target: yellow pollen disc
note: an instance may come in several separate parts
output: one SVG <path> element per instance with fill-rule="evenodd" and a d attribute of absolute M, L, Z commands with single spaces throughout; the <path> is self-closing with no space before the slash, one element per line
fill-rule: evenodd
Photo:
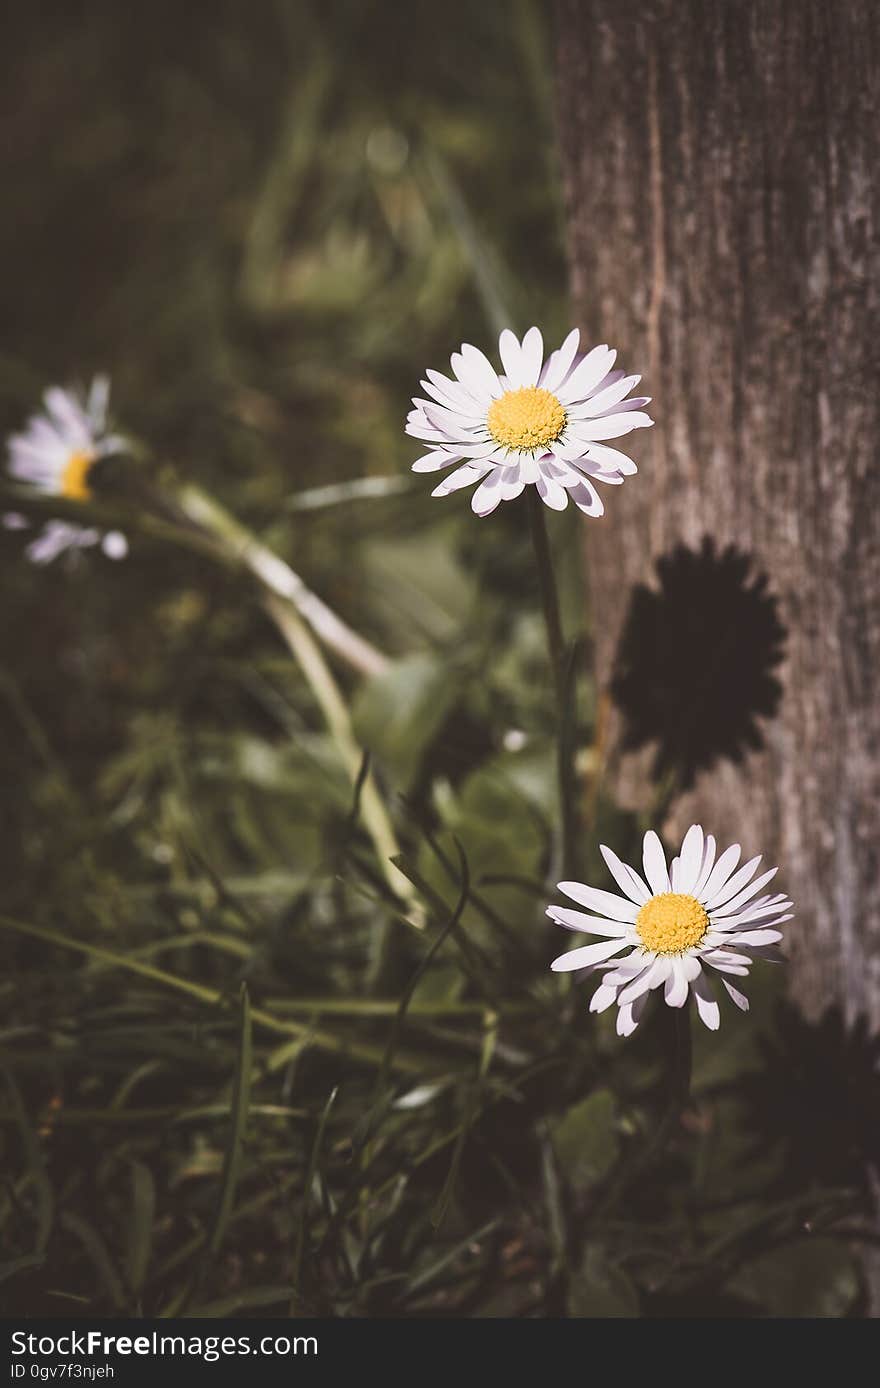
<path fill-rule="evenodd" d="M 700 902 L 691 895 L 668 892 L 656 895 L 641 907 L 636 919 L 636 928 L 645 947 L 658 954 L 680 954 L 701 941 L 709 926 L 709 917 Z"/>
<path fill-rule="evenodd" d="M 531 386 L 511 390 L 492 402 L 487 415 L 487 423 L 490 434 L 500 444 L 511 450 L 534 452 L 558 439 L 566 423 L 566 413 L 561 403 L 553 393 L 541 387 Z"/>
<path fill-rule="evenodd" d="M 70 455 L 60 476 L 59 491 L 61 496 L 74 500 L 87 500 L 91 494 L 87 482 L 87 478 L 94 461 L 94 454 L 82 452 L 75 452 Z"/>

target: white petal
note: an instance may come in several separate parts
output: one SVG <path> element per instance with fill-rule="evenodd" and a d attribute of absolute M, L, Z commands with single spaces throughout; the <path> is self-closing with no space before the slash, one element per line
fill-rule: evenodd
<path fill-rule="evenodd" d="M 723 973 L 728 973 L 744 977 L 748 975 L 752 961 L 748 956 L 721 949 L 714 949 L 701 954 L 702 964 L 708 964 Z"/>
<path fill-rule="evenodd" d="M 629 392 L 642 378 L 638 375 L 625 376 L 612 385 L 605 387 L 582 403 L 571 407 L 570 417 L 575 418 L 594 417 L 619 404 Z"/>
<path fill-rule="evenodd" d="M 761 855 L 757 855 L 742 866 L 723 886 L 717 890 L 706 904 L 718 910 L 728 900 L 733 898 L 749 881 L 753 876 L 761 859 Z"/>
<path fill-rule="evenodd" d="M 639 906 L 648 901 L 651 894 L 642 879 L 629 865 L 625 863 L 609 848 L 604 845 L 600 845 L 600 851 L 611 873 L 618 885 L 625 894 Z"/>
<path fill-rule="evenodd" d="M 783 937 L 782 932 L 774 929 L 760 929 L 747 931 L 737 932 L 731 941 L 736 947 L 752 945 L 768 945 L 778 943 Z"/>
<path fill-rule="evenodd" d="M 637 428 L 651 427 L 654 422 L 647 413 L 639 411 L 631 411 L 602 416 L 596 419 L 577 421 L 571 425 L 570 431 L 573 437 L 585 442 L 589 442 L 625 436 Z"/>
<path fill-rule="evenodd" d="M 609 350 L 607 345 L 601 345 L 592 349 L 576 367 L 556 391 L 562 405 L 572 404 L 585 398 L 604 377 L 611 368 L 616 358 L 616 352 Z"/>
<path fill-rule="evenodd" d="M 691 988 L 699 1017 L 709 1030 L 717 1030 L 720 1025 L 720 1008 L 709 983 L 705 975 L 701 973 L 691 984 Z"/>
<path fill-rule="evenodd" d="M 598 1013 L 604 1011 L 616 1001 L 618 991 L 616 987 L 610 986 L 603 982 L 596 990 L 591 999 L 589 1009 L 591 1013 Z"/>
<path fill-rule="evenodd" d="M 671 971 L 671 963 L 669 957 L 656 957 L 652 964 L 623 989 L 620 994 L 620 1000 L 622 1004 L 632 1002 L 638 997 L 654 988 L 664 984 Z"/>
<path fill-rule="evenodd" d="M 680 959 L 673 957 L 670 961 L 670 970 L 665 983 L 664 994 L 665 1001 L 670 1007 L 679 1008 L 684 1005 L 688 997 L 688 982 Z"/>
<path fill-rule="evenodd" d="M 521 470 L 519 466 L 505 467 L 502 473 L 502 499 L 506 501 L 513 500 L 521 494 L 525 487 L 525 483 L 521 475 Z"/>
<path fill-rule="evenodd" d="M 488 463 L 482 464 L 475 464 L 467 463 L 457 469 L 446 477 L 431 492 L 431 496 L 445 496 L 458 489 L 474 484 L 492 470 L 492 465 Z"/>
<path fill-rule="evenodd" d="M 429 473 L 451 465 L 461 459 L 461 454 L 447 453 L 443 448 L 436 448 L 419 458 L 411 466 L 412 471 L 418 473 Z"/>
<path fill-rule="evenodd" d="M 471 506 L 474 513 L 482 517 L 492 513 L 496 509 L 503 499 L 502 476 L 502 470 L 495 467 L 476 490 L 472 497 Z"/>
<path fill-rule="evenodd" d="M 536 385 L 540 375 L 543 364 L 543 341 L 541 331 L 534 325 L 526 333 L 522 341 L 520 365 L 522 376 L 522 385 L 527 386 Z"/>
<path fill-rule="evenodd" d="M 622 485 L 625 479 L 623 473 L 607 471 L 585 458 L 575 460 L 573 466 L 582 469 L 595 481 L 601 482 L 606 485 L 612 485 L 617 486 Z"/>
<path fill-rule="evenodd" d="M 564 463 L 575 461 L 582 459 L 590 445 L 574 435 L 571 430 L 567 429 L 563 438 L 553 443 L 551 447 L 551 453 L 554 458 Z"/>
<path fill-rule="evenodd" d="M 443 432 L 428 424 L 420 413 L 416 418 L 408 419 L 404 429 L 406 434 L 423 442 L 443 446 L 448 446 L 453 443 Z"/>
<path fill-rule="evenodd" d="M 455 398 L 427 379 L 422 379 L 420 383 L 421 388 L 438 404 L 444 407 L 468 416 L 471 410 L 476 410 L 476 402 L 462 391 L 461 397 Z"/>
<path fill-rule="evenodd" d="M 86 411 L 93 434 L 99 434 L 103 432 L 106 426 L 110 389 L 110 381 L 108 376 L 102 373 L 94 377 L 89 391 Z"/>
<path fill-rule="evenodd" d="M 625 1005 L 619 1008 L 616 1021 L 616 1033 L 622 1037 L 627 1037 L 632 1034 L 637 1027 L 638 1023 L 633 1018 L 631 1005 Z"/>
<path fill-rule="evenodd" d="M 636 463 L 627 455 L 621 451 L 600 443 L 590 443 L 587 447 L 586 456 L 595 463 L 607 469 L 619 470 L 624 475 L 632 475 L 638 472 Z"/>
<path fill-rule="evenodd" d="M 605 975 L 604 981 L 607 985 L 619 988 L 630 982 L 638 975 L 646 971 L 649 966 L 653 963 L 656 956 L 640 949 L 635 949 L 632 953 L 614 962 Z"/>
<path fill-rule="evenodd" d="M 544 502 L 549 508 L 559 511 L 565 510 L 568 503 L 568 495 L 565 489 L 558 483 L 545 477 L 539 476 L 536 484 L 538 492 Z"/>
<path fill-rule="evenodd" d="M 49 412 L 56 424 L 63 432 L 64 437 L 78 448 L 89 449 L 94 441 L 88 418 L 84 411 L 71 393 L 59 387 L 51 387 L 44 392 L 44 401 Z"/>
<path fill-rule="evenodd" d="M 477 407 L 479 402 L 473 394 L 462 384 L 458 380 L 454 381 L 439 372 L 429 369 L 425 372 L 427 377 L 438 393 L 444 397 L 442 403 L 446 403 L 465 413 L 472 413 Z"/>
<path fill-rule="evenodd" d="M 585 479 L 568 490 L 571 498 L 582 512 L 591 517 L 601 517 L 604 513 L 604 504 L 595 489 L 590 482 Z"/>
<path fill-rule="evenodd" d="M 677 890 L 683 893 L 692 894 L 700 873 L 703 861 L 704 840 L 702 826 L 692 825 L 686 833 L 681 849 L 678 879 L 679 883 Z"/>
<path fill-rule="evenodd" d="M 455 375 L 481 400 L 485 397 L 493 399 L 501 395 L 503 390 L 494 369 L 485 354 L 470 344 L 464 343 L 462 347 Z"/>
<path fill-rule="evenodd" d="M 744 1012 L 748 1011 L 750 1006 L 748 998 L 731 984 L 726 978 L 722 978 L 722 983 L 727 992 L 737 1007 Z"/>
<path fill-rule="evenodd" d="M 466 415 L 430 401 L 420 401 L 418 397 L 413 397 L 414 406 L 419 409 L 430 424 L 453 439 L 461 439 L 466 442 L 489 441 L 485 428 L 485 420 L 481 417 Z"/>
<path fill-rule="evenodd" d="M 511 388 L 519 388 L 523 383 L 521 361 L 522 352 L 519 340 L 510 329 L 506 329 L 501 332 L 499 339 L 499 351 L 502 363 Z"/>
<path fill-rule="evenodd" d="M 81 527 L 62 521 L 49 520 L 40 534 L 26 546 L 25 553 L 32 562 L 39 564 L 48 564 L 67 550 L 91 547 L 99 542 L 101 537 L 100 531 L 91 527 Z"/>
<path fill-rule="evenodd" d="M 560 348 L 550 356 L 541 383 L 544 388 L 554 392 L 568 373 L 577 351 L 580 334 L 576 327 L 568 334 Z"/>
<path fill-rule="evenodd" d="M 621 1007 L 618 1012 L 616 1028 L 618 1034 L 624 1037 L 631 1035 L 636 1029 L 643 1014 L 647 1001 L 647 993 L 634 1001 Z"/>
<path fill-rule="evenodd" d="M 558 890 L 571 899 L 604 917 L 629 923 L 634 923 L 639 907 L 631 901 L 612 893 L 573 881 L 564 881 L 557 884 Z"/>
<path fill-rule="evenodd" d="M 741 855 L 741 848 L 739 844 L 734 844 L 728 848 L 720 855 L 711 872 L 701 893 L 701 901 L 705 905 L 714 894 L 719 891 L 735 868 Z"/>
<path fill-rule="evenodd" d="M 625 941 L 618 939 L 611 939 L 574 949 L 554 959 L 549 967 L 556 972 L 569 972 L 592 966 L 620 952 L 625 946 Z"/>
<path fill-rule="evenodd" d="M 793 918 L 789 912 L 792 902 L 785 902 L 777 906 L 755 908 L 750 904 L 744 910 L 729 916 L 712 914 L 712 926 L 715 931 L 735 933 L 743 929 L 775 924 L 779 921 Z"/>
<path fill-rule="evenodd" d="M 666 893 L 670 891 L 670 884 L 664 852 L 660 840 L 655 831 L 650 830 L 644 835 L 643 850 L 643 865 L 645 876 L 654 894 Z"/>
<path fill-rule="evenodd" d="M 546 910 L 546 915 L 557 924 L 576 931 L 607 937 L 624 938 L 628 933 L 627 923 L 599 918 L 567 908 L 551 905 Z"/>
<path fill-rule="evenodd" d="M 495 440 L 476 440 L 471 442 L 457 441 L 440 437 L 439 442 L 441 447 L 459 457 L 467 458 L 476 461 L 490 457 L 497 447 Z M 427 439 L 430 443 L 439 441 Z M 424 431 L 421 437 L 427 437 Z"/>
<path fill-rule="evenodd" d="M 702 897 L 705 884 L 714 866 L 716 849 L 716 841 L 713 835 L 707 835 L 705 839 L 703 861 L 697 882 L 692 890 L 695 896 Z"/>
<path fill-rule="evenodd" d="M 774 867 L 756 879 L 741 892 L 730 900 L 724 903 L 723 912 L 729 914 L 734 914 L 743 906 L 765 885 L 776 875 L 778 868 Z M 709 907 L 711 915 L 714 908 Z"/>

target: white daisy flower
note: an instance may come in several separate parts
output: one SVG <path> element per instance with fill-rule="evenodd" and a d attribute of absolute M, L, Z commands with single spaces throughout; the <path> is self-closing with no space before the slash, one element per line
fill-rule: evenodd
<path fill-rule="evenodd" d="M 107 411 L 109 396 L 109 382 L 106 376 L 96 376 L 85 399 L 59 387 L 51 387 L 44 393 L 45 412 L 31 417 L 25 431 L 10 437 L 8 471 L 16 479 L 27 483 L 39 491 L 74 501 L 87 501 L 92 495 L 89 479 L 93 466 L 100 458 L 125 446 L 124 439 L 107 432 Z M 110 558 L 122 558 L 128 552 L 125 537 L 116 531 L 104 533 L 92 527 L 83 527 L 64 521 L 50 521 L 25 551 L 35 563 L 48 563 L 62 553 L 99 544 Z M 21 518 L 14 512 L 2 518 L 7 528 L 21 528 Z"/>
<path fill-rule="evenodd" d="M 687 831 L 680 852 L 668 869 L 662 845 L 653 830 L 644 835 L 643 858 L 645 879 L 602 844 L 599 848 L 623 896 L 575 882 L 558 883 L 559 890 L 593 914 L 550 905 L 546 915 L 565 928 L 602 937 L 601 942 L 574 949 L 554 960 L 550 967 L 558 972 L 586 969 L 603 972 L 602 982 L 591 999 L 590 1010 L 598 1013 L 617 1003 L 617 1032 L 625 1037 L 635 1031 L 651 991 L 663 985 L 666 1004 L 680 1008 L 692 997 L 702 1020 L 712 1031 L 719 1027 L 720 1011 L 706 970 L 714 971 L 737 1008 L 748 1010 L 748 1000 L 729 979 L 746 976 L 755 957 L 781 959 L 775 946 L 783 938 L 778 926 L 792 918 L 792 903 L 784 894 L 755 896 L 776 875 L 776 867 L 754 876 L 762 857 L 754 857 L 737 870 L 742 850 L 737 843 L 716 857 L 716 840 L 696 824 Z"/>
<path fill-rule="evenodd" d="M 603 344 L 579 356 L 579 330 L 573 330 L 545 362 L 542 334 L 532 326 L 521 341 L 508 328 L 501 333 L 498 346 L 504 374 L 498 374 L 482 351 L 466 343 L 450 358 L 455 380 L 429 369 L 421 385 L 429 399 L 414 397 L 405 432 L 429 445 L 429 451 L 412 465 L 413 472 L 431 472 L 459 464 L 431 493 L 439 497 L 478 482 L 471 504 L 476 515 L 487 516 L 501 503 L 519 497 L 526 485 L 534 484 L 543 501 L 553 509 L 564 510 L 570 497 L 585 515 L 601 516 L 605 509 L 593 482 L 617 485 L 637 470 L 635 462 L 607 442 L 654 423 L 644 409 L 651 397 L 626 397 L 641 378 L 613 368 L 617 353 Z"/>

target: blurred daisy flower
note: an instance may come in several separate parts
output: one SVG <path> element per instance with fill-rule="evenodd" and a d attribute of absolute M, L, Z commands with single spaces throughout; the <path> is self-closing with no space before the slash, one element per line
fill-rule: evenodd
<path fill-rule="evenodd" d="M 90 480 L 93 466 L 101 458 L 126 446 L 123 439 L 107 431 L 109 382 L 106 376 L 96 376 L 84 401 L 72 392 L 58 387 L 49 388 L 44 395 L 45 411 L 31 417 L 24 432 L 11 436 L 8 442 L 10 475 L 41 492 L 72 501 L 88 501 L 92 494 Z M 117 531 L 106 532 L 60 520 L 47 521 L 39 537 L 28 545 L 26 552 L 35 563 L 49 563 L 60 554 L 100 544 L 105 554 L 112 559 L 123 558 L 127 552 L 127 540 Z M 3 524 L 10 529 L 24 529 L 27 522 L 15 512 L 3 516 Z"/>
<path fill-rule="evenodd" d="M 585 515 L 601 517 L 605 508 L 593 482 L 617 485 L 638 469 L 632 459 L 606 443 L 654 423 L 644 409 L 651 397 L 627 397 L 641 377 L 613 369 L 617 353 L 603 344 L 579 356 L 579 331 L 575 328 L 545 361 L 542 334 L 532 326 L 521 341 L 508 328 L 501 333 L 498 346 L 504 374 L 498 374 L 484 353 L 466 343 L 450 358 L 455 380 L 429 369 L 421 385 L 429 399 L 414 398 L 405 432 L 429 445 L 429 451 L 412 465 L 415 472 L 433 472 L 459 463 L 431 493 L 439 497 L 478 482 L 471 507 L 480 517 L 490 514 L 501 502 L 514 499 L 531 483 L 549 508 L 564 510 L 570 497 Z"/>
<path fill-rule="evenodd" d="M 746 976 L 755 957 L 781 960 L 775 945 L 783 938 L 778 926 L 791 918 L 792 903 L 784 894 L 756 896 L 776 874 L 776 867 L 754 877 L 762 857 L 754 857 L 737 870 L 742 850 L 737 843 L 716 857 L 716 840 L 696 824 L 689 829 L 669 869 L 658 835 L 651 830 L 643 836 L 643 877 L 602 844 L 601 853 L 623 896 L 575 882 L 558 883 L 559 890 L 593 914 L 550 905 L 546 913 L 554 922 L 572 930 L 602 937 L 600 942 L 576 948 L 552 961 L 551 968 L 558 972 L 586 969 L 602 972 L 603 978 L 591 1001 L 590 1010 L 598 1013 L 617 1003 L 617 1032 L 625 1037 L 635 1031 L 651 991 L 662 986 L 667 1005 L 680 1008 L 692 997 L 702 1022 L 713 1031 L 719 1027 L 720 1011 L 706 969 L 714 971 L 734 1003 L 745 1012 L 749 1002 L 729 979 Z"/>

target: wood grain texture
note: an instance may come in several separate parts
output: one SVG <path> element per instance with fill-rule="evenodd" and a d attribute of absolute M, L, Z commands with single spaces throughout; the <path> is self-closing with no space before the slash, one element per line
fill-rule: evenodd
<path fill-rule="evenodd" d="M 583 528 L 597 624 L 597 670 L 607 689 L 633 584 L 654 583 L 653 562 L 680 542 L 697 549 L 705 535 L 744 550 L 767 576 L 787 633 L 778 713 L 763 724 L 764 748 L 706 773 L 673 805 L 670 828 L 693 820 L 781 865 L 779 882 L 795 899 L 797 914 L 787 940 L 794 994 L 810 1015 L 834 1002 L 880 1026 L 880 707 L 876 678 L 880 653 L 880 369 L 879 10 L 867 0 L 659 0 L 560 0 L 558 7 L 558 95 L 574 304 L 588 337 L 618 346 L 627 370 L 643 369 L 657 427 L 636 437 L 640 475 L 607 497 L 607 516 Z M 620 754 L 620 715 L 612 719 L 612 770 L 619 793 L 644 806 L 650 804 L 647 757 Z M 749 631 L 735 633 L 748 660 Z"/>

